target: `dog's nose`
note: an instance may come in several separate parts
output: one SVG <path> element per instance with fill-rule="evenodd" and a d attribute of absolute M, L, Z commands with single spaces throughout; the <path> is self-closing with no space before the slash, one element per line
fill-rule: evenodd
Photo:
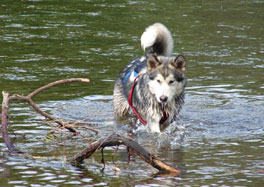
<path fill-rule="evenodd" d="M 161 96 L 160 99 L 161 102 L 166 102 L 168 99 L 168 97 L 166 96 Z"/>

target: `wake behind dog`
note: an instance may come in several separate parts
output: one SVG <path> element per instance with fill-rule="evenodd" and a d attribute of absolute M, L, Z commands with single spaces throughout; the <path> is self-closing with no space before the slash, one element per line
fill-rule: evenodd
<path fill-rule="evenodd" d="M 176 120 L 176 116 L 179 112 L 184 102 L 184 91 L 187 81 L 185 74 L 184 75 L 186 62 L 183 55 L 171 56 L 173 49 L 173 40 L 170 32 L 162 23 L 156 23 L 146 28 L 141 37 L 141 45 L 144 51 L 149 47 L 149 52 L 140 58 L 136 58 L 123 69 L 116 80 L 114 90 L 114 113 L 117 118 L 121 118 L 125 117 L 129 114 L 133 114 L 137 116 L 141 123 L 147 125 L 151 132 L 160 132 L 161 125 L 166 126 Z"/>

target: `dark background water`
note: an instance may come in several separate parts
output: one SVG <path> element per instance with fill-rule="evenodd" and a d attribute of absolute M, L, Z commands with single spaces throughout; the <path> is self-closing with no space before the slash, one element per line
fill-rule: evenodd
<path fill-rule="evenodd" d="M 11 93 L 27 94 L 39 87 L 53 81 L 75 77 L 89 78 L 92 83 L 73 83 L 52 88 L 40 94 L 34 99 L 42 109 L 58 117 L 68 120 L 76 120 L 87 118 L 99 132 L 98 136 L 89 131 L 81 131 L 87 138 L 60 133 L 56 133 L 56 139 L 48 141 L 46 137 L 53 128 L 45 123 L 42 117 L 35 113 L 27 104 L 16 102 L 10 104 L 10 122 L 9 131 L 16 147 L 32 155 L 33 157 L 7 155 L 6 147 L 2 139 L 0 145 L 0 186 L 125 186 L 263 186 L 264 153 L 264 41 L 263 36 L 264 2 L 252 0 L 216 1 L 201 0 L 197 1 L 170 0 L 158 1 L 102 1 L 97 0 L 31 1 L 15 1 L 1 0 L 0 7 L 0 88 Z M 115 157 L 116 163 L 123 171 L 117 172 L 113 171 L 112 155 L 113 149 L 105 150 L 106 170 L 101 174 L 100 153 L 96 153 L 94 157 L 86 161 L 84 169 L 79 169 L 71 166 L 65 161 L 97 139 L 117 132 L 122 134 L 131 129 L 127 122 L 116 123 L 113 117 L 112 96 L 115 77 L 126 64 L 134 58 L 143 54 L 140 45 L 140 37 L 145 27 L 155 22 L 164 23 L 171 31 L 175 44 L 174 54 L 182 53 L 186 56 L 188 83 L 186 90 L 186 101 L 177 121 L 158 136 L 148 134 L 143 126 L 138 128 L 135 139 L 149 151 L 168 163 L 188 171 L 182 176 L 161 176 L 152 168 L 138 158 L 127 166 L 126 149 L 121 147 Z"/>

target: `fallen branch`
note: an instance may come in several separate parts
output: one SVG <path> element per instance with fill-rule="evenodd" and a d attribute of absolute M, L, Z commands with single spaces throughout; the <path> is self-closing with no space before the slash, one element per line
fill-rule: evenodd
<path fill-rule="evenodd" d="M 65 128 L 69 130 L 69 131 L 73 133 L 78 134 L 78 132 L 75 127 L 75 126 L 77 122 L 67 122 L 61 119 L 58 119 L 47 113 L 41 110 L 35 103 L 32 99 L 35 96 L 41 92 L 49 88 L 59 85 L 67 83 L 76 82 L 83 82 L 90 83 L 89 79 L 79 78 L 71 78 L 73 79 L 68 79 L 56 81 L 48 84 L 42 87 L 37 89 L 26 96 L 22 95 L 16 94 L 9 96 L 9 93 L 4 91 L 2 92 L 3 96 L 2 109 L 2 123 L 1 121 L 2 127 L 2 135 L 5 142 L 9 150 L 9 152 L 19 152 L 21 151 L 17 150 L 13 144 L 8 136 L 7 130 L 8 120 L 8 106 L 9 102 L 15 100 L 19 100 L 27 102 L 30 106 L 32 106 L 35 111 L 43 116 L 47 119 L 51 120 L 58 124 L 60 128 Z M 91 130 L 96 133 L 98 133 L 99 132 L 89 127 L 85 127 L 90 130 Z"/>
<path fill-rule="evenodd" d="M 32 106 L 34 110 L 38 113 L 42 115 L 48 119 L 52 120 L 58 124 L 62 127 L 63 127 L 74 133 L 77 133 L 77 130 L 72 127 L 71 123 L 67 122 L 62 121 L 64 120 L 58 119 L 47 113 L 43 111 L 36 105 L 32 99 L 35 96 L 41 92 L 49 88 L 59 85 L 67 83 L 76 82 L 84 82 L 89 83 L 90 81 L 89 79 L 79 78 L 71 78 L 73 79 L 68 79 L 56 81 L 48 84 L 42 87 L 37 89 L 26 96 L 15 94 L 14 95 L 9 97 L 9 100 L 20 100 L 28 102 L 29 105 Z"/>
<path fill-rule="evenodd" d="M 173 173 L 173 174 L 177 175 L 181 174 L 181 170 L 175 168 L 166 164 L 156 157 L 148 152 L 136 142 L 131 139 L 117 134 L 114 134 L 106 138 L 102 139 L 101 139 L 93 143 L 88 147 L 84 149 L 80 152 L 74 156 L 72 164 L 78 165 L 85 159 L 90 157 L 95 151 L 101 148 L 102 149 L 105 147 L 114 146 L 125 145 L 128 149 L 129 151 L 134 153 L 144 160 L 146 162 L 152 166 L 160 171 L 165 172 Z"/>
<path fill-rule="evenodd" d="M 2 113 L 1 117 L 2 121 L 2 127 L 1 125 L 2 131 L 2 136 L 8 148 L 9 152 L 14 153 L 19 153 L 20 151 L 16 149 L 9 137 L 7 131 L 8 117 L 7 113 L 9 100 L 8 97 L 9 99 L 9 95 L 8 93 L 3 91 L 3 96 L 2 109 Z"/>

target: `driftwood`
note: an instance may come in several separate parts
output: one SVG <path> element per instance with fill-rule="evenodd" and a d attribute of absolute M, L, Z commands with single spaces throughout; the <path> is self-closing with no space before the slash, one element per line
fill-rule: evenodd
<path fill-rule="evenodd" d="M 101 149 L 103 150 L 104 147 L 114 146 L 125 145 L 129 151 L 131 153 L 129 154 L 134 153 L 144 160 L 146 162 L 155 168 L 162 172 L 165 172 L 172 173 L 175 175 L 180 175 L 182 171 L 171 166 L 163 162 L 155 156 L 151 154 L 148 152 L 136 142 L 131 139 L 117 134 L 114 134 L 106 138 L 101 139 L 93 143 L 88 147 L 84 149 L 73 157 L 73 163 L 78 165 L 80 163 L 85 159 L 90 157 L 96 150 Z"/>
<path fill-rule="evenodd" d="M 90 81 L 89 79 L 81 78 L 71 78 L 73 79 L 68 79 L 56 81 L 48 84 L 44 86 L 37 89 L 26 96 L 22 95 L 16 94 L 9 96 L 9 93 L 4 91 L 2 92 L 3 96 L 2 109 L 2 115 L 1 113 L 2 120 L 1 125 L 2 123 L 2 135 L 5 142 L 8 148 L 9 152 L 14 153 L 22 153 L 17 149 L 16 149 L 9 137 L 7 132 L 8 118 L 8 108 L 9 102 L 15 100 L 19 100 L 27 102 L 35 111 L 43 116 L 47 119 L 51 120 L 59 125 L 60 128 L 64 128 L 75 134 L 79 134 L 75 126 L 78 123 L 84 123 L 82 122 L 67 122 L 61 119 L 58 119 L 47 113 L 41 110 L 35 103 L 32 99 L 35 96 L 41 92 L 52 87 L 63 84 L 74 82 L 82 82 L 89 83 Z M 98 133 L 99 132 L 95 130 L 90 127 L 87 126 L 86 129 L 88 129 L 96 133 Z"/>

